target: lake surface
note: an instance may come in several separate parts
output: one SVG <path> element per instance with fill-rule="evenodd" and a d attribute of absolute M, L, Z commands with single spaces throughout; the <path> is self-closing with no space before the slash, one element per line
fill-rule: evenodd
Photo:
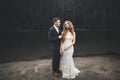
<path fill-rule="evenodd" d="M 51 58 L 51 54 L 52 54 L 49 44 L 47 34 L 48 36 L 48 30 L 39 30 L 35 31 L 6 31 L 8 32 L 2 31 L 0 33 L 1 38 L 0 41 L 0 58 L 0 62 L 9 61 L 29 60 L 32 60 L 42 58 Z M 118 35 L 119 35 L 119 31 L 107 30 L 76 30 L 76 44 L 74 46 L 75 49 L 74 56 L 86 56 L 99 54 L 103 54 L 120 53 L 120 39 Z"/>

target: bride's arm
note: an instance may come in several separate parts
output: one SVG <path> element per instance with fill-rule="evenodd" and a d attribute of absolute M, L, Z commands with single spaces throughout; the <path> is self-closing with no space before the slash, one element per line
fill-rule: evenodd
<path fill-rule="evenodd" d="M 60 53 L 62 56 L 62 45 L 63 43 L 61 38 L 60 49 Z M 63 33 L 62 34 L 63 36 Z"/>
<path fill-rule="evenodd" d="M 60 49 L 60 53 L 62 56 L 62 42 L 61 40 Z"/>
<path fill-rule="evenodd" d="M 75 44 L 76 37 L 76 33 L 74 31 L 73 39 L 72 43 L 67 47 L 66 46 L 65 50 L 71 47 Z"/>

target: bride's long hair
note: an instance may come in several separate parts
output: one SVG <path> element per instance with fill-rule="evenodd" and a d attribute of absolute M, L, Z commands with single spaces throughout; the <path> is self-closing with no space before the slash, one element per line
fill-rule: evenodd
<path fill-rule="evenodd" d="M 74 35 L 74 27 L 71 21 L 67 20 L 66 20 L 63 25 L 62 38 L 62 42 L 64 42 L 67 32 L 69 31 L 73 34 L 71 35 Z M 66 28 L 65 25 L 66 21 L 68 23 L 69 27 L 70 28 Z"/>

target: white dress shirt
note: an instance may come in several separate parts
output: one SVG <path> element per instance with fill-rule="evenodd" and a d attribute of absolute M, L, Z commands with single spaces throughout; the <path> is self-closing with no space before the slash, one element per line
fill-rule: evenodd
<path fill-rule="evenodd" d="M 59 35 L 59 28 L 54 25 L 53 26 L 58 33 Z"/>

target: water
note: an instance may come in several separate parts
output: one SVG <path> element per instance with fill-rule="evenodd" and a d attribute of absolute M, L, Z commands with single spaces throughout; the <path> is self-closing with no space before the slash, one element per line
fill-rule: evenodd
<path fill-rule="evenodd" d="M 1 55 L 0 58 L 0 62 L 11 61 L 29 60 L 32 60 L 44 58 L 51 58 L 51 54 L 52 54 L 49 44 L 47 34 L 48 36 L 48 30 L 40 30 L 36 31 L 14 31 L 4 32 L 0 32 L 1 39 L 0 44 L 1 44 L 0 47 L 1 47 L 0 50 Z M 74 46 L 75 49 L 74 56 L 85 56 L 89 55 L 104 54 L 109 53 L 107 54 L 114 53 L 119 53 L 120 51 L 119 49 L 120 47 L 119 43 L 120 45 L 118 34 L 119 32 L 114 31 L 110 30 L 76 30 L 76 44 Z"/>

